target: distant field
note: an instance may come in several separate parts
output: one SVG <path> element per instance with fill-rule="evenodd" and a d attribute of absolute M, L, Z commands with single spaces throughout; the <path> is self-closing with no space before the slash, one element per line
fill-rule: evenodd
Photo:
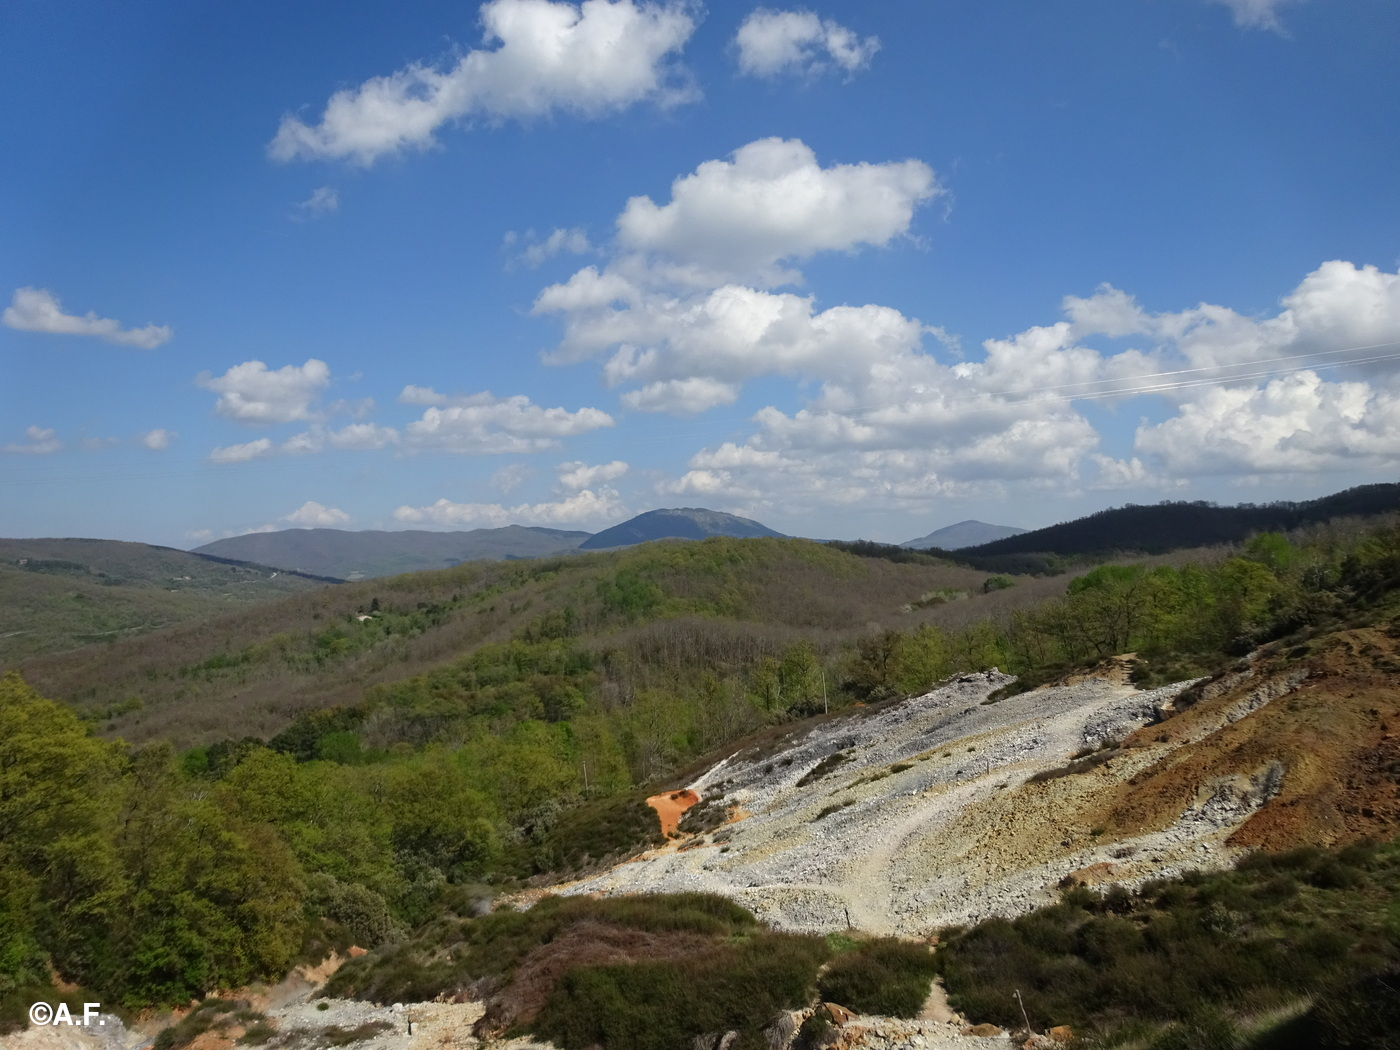
<path fill-rule="evenodd" d="M 253 565 L 231 564 L 169 548 L 116 541 L 84 539 L 0 539 L 0 669 L 33 656 L 118 640 L 327 585 L 325 581 Z"/>

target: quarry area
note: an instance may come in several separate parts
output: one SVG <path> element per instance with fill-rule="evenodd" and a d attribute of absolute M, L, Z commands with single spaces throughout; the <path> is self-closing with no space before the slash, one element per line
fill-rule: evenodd
<path fill-rule="evenodd" d="M 970 924 L 993 915 L 1011 916 L 1050 902 L 1062 881 L 1127 883 L 1228 864 L 1241 852 L 1226 839 L 1278 789 L 1282 772 L 1267 764 L 1199 785 L 1198 793 L 1170 822 L 1109 839 L 1101 825 L 1102 801 L 1188 741 L 1150 741 L 1126 750 L 1120 745 L 1131 733 L 1161 720 L 1190 681 L 1142 692 L 1127 681 L 1123 663 L 1107 663 L 1094 676 L 993 701 L 988 697 L 1014 680 L 994 670 L 962 677 L 879 712 L 824 724 L 779 753 L 739 753 L 714 766 L 687 788 L 697 805 L 714 807 L 723 823 L 703 835 L 681 835 L 665 848 L 563 889 L 564 893 L 711 892 L 732 898 L 773 926 L 797 932 L 829 932 L 850 927 L 872 933 L 926 938 L 942 926 Z M 1242 713 L 1232 708 L 1196 728 L 1192 738 L 1212 732 Z M 1294 684 L 1265 686 L 1264 693 L 1281 695 Z"/>

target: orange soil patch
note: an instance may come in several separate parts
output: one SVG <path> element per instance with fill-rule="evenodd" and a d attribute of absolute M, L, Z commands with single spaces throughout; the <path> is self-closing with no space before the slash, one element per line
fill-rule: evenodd
<path fill-rule="evenodd" d="M 678 834 L 679 820 L 686 811 L 700 801 L 699 795 L 687 789 L 669 792 L 649 797 L 646 801 L 658 814 L 663 834 L 669 838 Z"/>

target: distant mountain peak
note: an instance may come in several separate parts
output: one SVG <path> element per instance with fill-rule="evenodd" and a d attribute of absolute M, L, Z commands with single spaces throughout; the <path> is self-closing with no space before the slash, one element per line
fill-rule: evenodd
<path fill-rule="evenodd" d="M 902 547 L 916 549 L 935 547 L 946 550 L 952 550 L 979 545 L 992 541 L 1022 534 L 1028 530 L 1011 526 L 991 524 L 972 519 L 968 519 L 937 530 L 923 537 L 901 543 Z"/>
<path fill-rule="evenodd" d="M 712 536 L 725 536 L 739 538 L 780 537 L 784 535 L 753 520 L 728 513 L 701 508 L 668 508 L 649 511 L 596 534 L 578 546 L 580 550 L 596 550 L 627 546 L 659 539 L 703 539 Z"/>

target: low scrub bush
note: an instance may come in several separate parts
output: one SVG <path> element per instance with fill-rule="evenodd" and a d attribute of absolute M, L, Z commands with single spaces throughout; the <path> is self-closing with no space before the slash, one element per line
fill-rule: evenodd
<path fill-rule="evenodd" d="M 743 941 L 715 945 L 709 950 L 676 960 L 578 968 L 564 975 L 530 1030 L 568 1050 L 600 1045 L 613 1050 L 668 1050 L 689 1046 L 697 1034 L 739 1031 L 742 1046 L 758 1046 L 762 1030 L 779 1010 L 801 1007 L 811 1000 L 816 973 L 829 952 L 822 938 L 765 932 Z"/>
<path fill-rule="evenodd" d="M 819 979 L 819 990 L 823 1000 L 839 1004 L 857 1012 L 908 1018 L 916 1017 L 927 998 L 937 969 L 936 959 L 926 946 L 889 937 L 863 942 L 855 950 L 839 956 Z"/>
<path fill-rule="evenodd" d="M 534 853 L 534 867 L 537 872 L 561 871 L 577 869 L 610 857 L 620 857 L 663 842 L 658 814 L 638 795 L 603 798 L 583 803 L 565 812 L 541 836 Z"/>
<path fill-rule="evenodd" d="M 538 947 L 556 940 L 580 923 L 602 924 L 654 934 L 685 934 L 716 938 L 743 937 L 760 929 L 752 914 L 727 899 L 712 895 L 693 893 L 643 896 L 596 900 L 584 897 L 546 897 L 526 912 L 503 909 L 475 918 L 443 918 L 426 924 L 403 942 L 386 946 L 343 964 L 326 985 L 322 994 L 335 998 L 354 998 L 379 1002 L 429 1000 L 485 982 L 497 986 L 508 983 L 523 960 Z"/>
<path fill-rule="evenodd" d="M 938 960 L 953 1005 L 972 1019 L 1010 1027 L 1022 1024 L 1018 990 L 1034 1028 L 1063 1024 L 1105 1036 L 1138 1022 L 1158 1025 L 1151 1047 L 1253 1046 L 1244 1034 L 1234 1043 L 1235 1022 L 1261 1010 L 1309 998 L 1320 1004 L 1344 1000 L 1343 989 L 1379 989 L 1400 963 L 1400 932 L 1391 913 L 1400 884 L 1400 843 L 1381 848 L 1357 847 L 1337 852 L 1312 848 L 1246 858 L 1236 870 L 1150 882 L 1133 894 L 1117 886 L 1104 896 L 1081 887 L 1067 890 L 1059 903 L 1011 920 L 993 919 L 963 931 L 946 932 Z M 1257 1046 L 1379 1046 L 1372 1041 L 1277 1042 L 1294 1029 L 1318 1032 L 1324 1022 L 1317 1008 L 1305 1019 L 1285 1023 Z"/>
<path fill-rule="evenodd" d="M 264 1015 L 251 1009 L 247 1000 L 229 1000 L 211 997 L 203 1000 L 176 1024 L 162 1029 L 153 1040 L 153 1050 L 179 1050 L 210 1030 L 224 1031 L 235 1025 L 246 1026 L 245 1036 L 254 1030 L 266 1027 Z"/>

